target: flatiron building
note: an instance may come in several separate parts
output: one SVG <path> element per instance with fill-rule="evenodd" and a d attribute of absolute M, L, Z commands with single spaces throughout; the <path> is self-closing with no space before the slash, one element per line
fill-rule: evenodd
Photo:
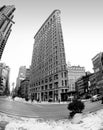
<path fill-rule="evenodd" d="M 36 34 L 35 33 L 34 40 L 35 40 L 34 43 L 32 57 L 30 72 L 30 83 L 29 94 L 34 97 L 35 100 L 44 101 L 52 100 L 55 101 L 62 100 L 61 93 L 66 92 L 68 91 L 67 78 L 67 72 L 66 65 L 65 54 L 63 38 L 61 23 L 60 14 L 61 13 L 60 10 L 54 10 L 52 13 L 46 20 Z"/>

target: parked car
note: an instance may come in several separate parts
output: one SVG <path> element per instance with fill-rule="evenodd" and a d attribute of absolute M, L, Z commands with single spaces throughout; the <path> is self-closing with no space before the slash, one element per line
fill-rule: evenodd
<path fill-rule="evenodd" d="M 97 94 L 97 95 L 92 96 L 91 100 L 92 102 L 101 100 L 102 99 L 102 95 L 101 94 Z"/>
<path fill-rule="evenodd" d="M 52 102 L 53 100 L 53 98 L 49 98 L 48 101 L 48 102 Z"/>
<path fill-rule="evenodd" d="M 71 102 L 73 101 L 74 97 L 75 96 L 69 96 L 67 100 Z"/>

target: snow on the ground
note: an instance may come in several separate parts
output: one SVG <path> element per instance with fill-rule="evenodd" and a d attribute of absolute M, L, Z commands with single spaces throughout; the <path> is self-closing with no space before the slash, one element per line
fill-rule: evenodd
<path fill-rule="evenodd" d="M 42 104 L 40 103 L 45 104 L 59 104 L 59 102 L 53 102 L 43 101 L 45 102 L 41 101 L 43 102 L 37 102 L 35 99 L 32 103 L 31 100 L 27 101 L 23 98 L 16 97 L 15 96 L 14 101 L 16 101 L 29 104 L 33 104 L 37 103 L 40 104 L 38 103 Z M 10 97 L 6 98 L 11 101 L 12 101 L 14 100 Z M 60 102 L 60 104 L 64 104 L 68 102 Z"/>
<path fill-rule="evenodd" d="M 56 121 L 51 120 L 50 122 L 50 120 L 46 121 L 42 119 L 28 118 L 19 117 L 15 116 L 5 115 L 7 114 L 0 113 L 0 121 L 4 121 L 9 122 L 6 127 L 5 130 L 103 130 L 103 110 L 100 110 L 94 113 L 84 114 L 79 114 L 75 115 L 75 117 L 71 120 L 68 119 Z"/>
<path fill-rule="evenodd" d="M 24 100 L 26 99 L 22 98 L 16 97 L 13 99 L 10 97 L 6 98 L 11 101 L 16 101 L 24 103 L 31 103 L 30 99 L 28 102 Z M 34 102 L 36 102 L 35 100 Z"/>
<path fill-rule="evenodd" d="M 6 130 L 103 130 L 103 111 L 102 109 L 98 111 L 93 113 L 83 114 L 76 114 L 72 120 L 67 119 L 63 120 L 55 121 L 49 121 L 51 120 L 46 121 L 42 119 L 29 118 L 17 117 L 18 116 L 11 117 L 8 115 L 1 113 L 0 116 L 0 121 L 5 121 L 9 122 L 7 126 L 6 125 Z M 31 103 L 31 101 L 27 102 L 23 99 L 17 98 L 14 99 L 17 101 L 19 101 L 25 103 Z M 12 99 L 10 98 L 8 99 L 12 101 Z M 34 102 L 36 102 L 35 100 Z"/>

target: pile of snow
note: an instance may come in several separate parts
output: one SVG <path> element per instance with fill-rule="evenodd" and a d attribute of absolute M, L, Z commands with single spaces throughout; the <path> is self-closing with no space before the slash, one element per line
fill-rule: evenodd
<path fill-rule="evenodd" d="M 16 98 L 14 100 L 19 102 L 26 103 L 31 103 L 31 100 L 27 101 L 26 102 L 25 98 L 14 97 Z"/>
<path fill-rule="evenodd" d="M 11 97 L 6 98 L 10 101 L 18 101 L 19 102 L 31 104 L 31 102 L 31 100 L 27 101 L 23 98 L 15 97 L 13 100 L 12 97 Z M 33 101 L 32 103 L 36 103 L 36 101 Z"/>
<path fill-rule="evenodd" d="M 103 128 L 103 110 L 100 110 L 94 113 L 86 114 L 78 114 L 73 117 L 75 118 L 71 120 L 65 119 L 66 120 L 53 121 L 49 121 L 51 120 L 46 121 L 42 119 L 28 118 L 19 117 L 15 116 L 16 117 L 11 117 L 8 115 L 2 114 L 1 112 L 0 117 L 0 121 L 4 121 L 9 122 L 6 126 L 5 130 L 102 130 Z"/>
<path fill-rule="evenodd" d="M 16 101 L 29 104 L 35 104 L 35 103 L 39 104 L 43 103 L 41 104 L 59 104 L 59 102 L 50 102 L 46 101 L 42 102 L 38 102 L 35 100 L 34 99 L 32 103 L 31 100 L 27 101 L 26 102 L 25 98 L 15 97 L 13 100 L 12 97 L 10 97 L 6 98 L 10 101 Z M 67 102 L 60 102 L 60 104 L 67 104 Z"/>

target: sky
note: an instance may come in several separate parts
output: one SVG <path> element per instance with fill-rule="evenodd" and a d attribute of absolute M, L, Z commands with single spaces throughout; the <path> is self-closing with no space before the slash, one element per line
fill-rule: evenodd
<path fill-rule="evenodd" d="M 21 66 L 25 66 L 28 68 L 31 64 L 32 55 L 34 40 L 34 36 L 39 29 L 48 17 L 52 12 L 53 10 L 57 9 L 61 10 L 61 20 L 63 35 L 64 43 L 66 58 L 66 63 L 70 62 L 72 66 L 73 65 L 80 65 L 81 67 L 85 67 L 85 70 L 88 71 L 93 72 L 92 58 L 98 53 L 103 51 L 103 44 L 102 46 L 103 40 L 103 1 L 101 0 L 0 0 L 0 6 L 7 5 L 15 5 L 16 9 L 14 13 L 14 17 L 13 21 L 15 21 L 15 23 L 12 27 L 12 31 L 10 35 L 4 50 L 2 57 L 1 62 L 5 62 L 11 69 L 10 74 L 10 83 L 15 82 L 18 75 L 19 67 Z"/>

